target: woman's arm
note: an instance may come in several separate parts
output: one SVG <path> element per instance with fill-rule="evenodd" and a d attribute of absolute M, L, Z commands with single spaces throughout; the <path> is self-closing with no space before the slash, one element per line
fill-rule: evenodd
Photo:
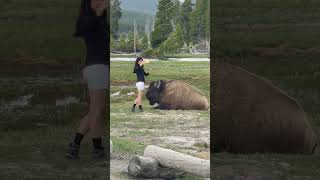
<path fill-rule="evenodd" d="M 147 64 L 151 62 L 148 60 L 143 60 L 140 65 L 141 66 L 145 64 Z"/>
<path fill-rule="evenodd" d="M 150 75 L 150 73 L 148 72 L 146 73 L 145 71 L 144 74 L 146 76 Z"/>

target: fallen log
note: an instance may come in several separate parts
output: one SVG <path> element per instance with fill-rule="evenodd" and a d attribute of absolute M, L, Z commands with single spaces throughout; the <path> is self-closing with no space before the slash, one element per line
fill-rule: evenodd
<path fill-rule="evenodd" d="M 183 176 L 185 173 L 176 170 L 171 168 L 163 167 L 159 166 L 159 163 L 154 158 L 141 156 L 133 156 L 130 161 L 129 163 L 128 170 L 129 175 L 136 177 L 149 178 L 155 178 L 174 179 Z"/>
<path fill-rule="evenodd" d="M 144 152 L 144 156 L 146 157 L 150 157 L 156 159 L 157 161 L 161 166 L 176 169 L 180 171 L 185 172 L 196 175 L 208 178 L 210 177 L 210 161 L 184 154 L 168 149 L 163 148 L 151 145 L 147 146 Z"/>

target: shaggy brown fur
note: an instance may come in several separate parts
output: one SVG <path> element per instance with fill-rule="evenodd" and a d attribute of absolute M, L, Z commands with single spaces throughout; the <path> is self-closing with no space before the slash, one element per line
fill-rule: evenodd
<path fill-rule="evenodd" d="M 157 98 L 157 102 L 159 105 L 158 107 L 161 109 L 170 109 L 175 110 L 179 109 L 184 110 L 208 110 L 209 106 L 208 102 L 205 96 L 198 90 L 194 87 L 181 81 L 176 80 L 172 80 L 170 81 L 162 81 L 163 86 L 164 85 L 159 93 L 159 97 Z M 150 83 L 147 94 L 147 99 L 151 99 L 148 95 L 149 94 L 150 94 L 152 90 L 154 92 L 153 86 L 156 87 L 160 81 L 155 81 Z"/>
<path fill-rule="evenodd" d="M 213 99 L 214 103 L 213 107 L 214 151 L 226 151 L 236 153 L 272 152 L 279 153 L 313 153 L 317 145 L 315 135 L 304 111 L 297 101 L 290 97 L 281 90 L 273 85 L 270 81 L 239 68 L 223 62 L 214 62 L 214 71 L 212 79 L 214 91 Z"/>

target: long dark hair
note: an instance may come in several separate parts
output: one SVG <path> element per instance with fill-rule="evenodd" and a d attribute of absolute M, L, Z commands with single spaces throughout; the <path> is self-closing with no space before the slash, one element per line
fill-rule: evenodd
<path fill-rule="evenodd" d="M 138 62 L 144 59 L 141 57 L 137 57 L 139 58 L 136 58 L 135 62 L 134 69 L 133 73 L 136 73 L 137 69 L 140 68 L 140 64 L 139 66 Z M 143 64 L 141 67 L 142 68 L 143 68 Z"/>
<path fill-rule="evenodd" d="M 81 16 L 94 16 L 95 14 L 94 10 L 91 7 L 91 0 L 81 0 L 81 4 L 79 10 L 79 14 L 76 26 L 76 30 L 75 31 L 74 36 L 79 37 L 83 36 L 83 35 L 79 30 L 79 28 L 78 21 Z M 107 26 L 109 30 L 109 13 L 107 13 L 107 10 L 105 10 L 102 15 L 102 18 L 106 20 L 105 21 L 107 25 Z"/>

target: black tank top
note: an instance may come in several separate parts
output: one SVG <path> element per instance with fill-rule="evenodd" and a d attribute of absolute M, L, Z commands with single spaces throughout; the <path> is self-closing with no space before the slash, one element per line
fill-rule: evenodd
<path fill-rule="evenodd" d="M 144 68 L 138 65 L 137 67 L 136 65 L 135 71 L 137 78 L 137 82 L 145 82 L 145 77 L 146 73 L 144 72 Z"/>
<path fill-rule="evenodd" d="M 89 15 L 87 16 L 79 16 L 77 23 L 78 34 L 79 33 L 80 33 L 85 42 L 86 50 L 85 65 L 100 64 L 110 65 L 109 45 L 108 42 L 109 34 L 107 31 L 105 20 L 103 16 Z"/>

